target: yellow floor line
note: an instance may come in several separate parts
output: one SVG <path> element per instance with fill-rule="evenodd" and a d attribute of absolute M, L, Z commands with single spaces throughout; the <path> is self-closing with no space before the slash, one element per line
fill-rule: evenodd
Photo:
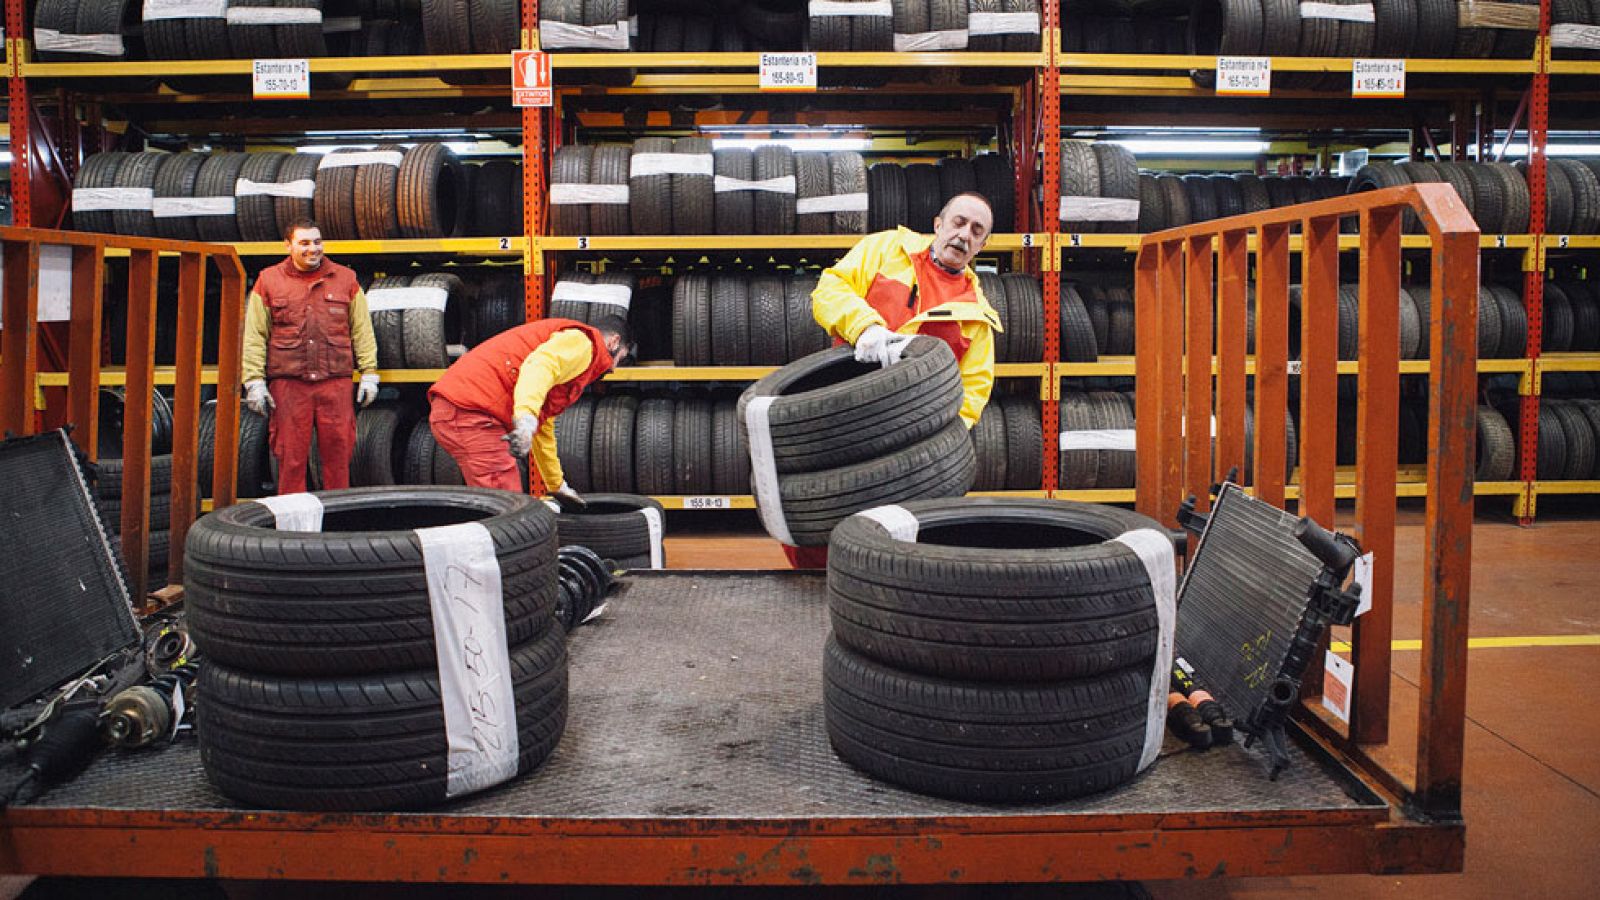
<path fill-rule="evenodd" d="M 1551 635 L 1546 636 L 1496 637 L 1469 638 L 1469 649 L 1547 647 L 1600 646 L 1600 635 Z M 1391 644 L 1392 650 L 1419 651 L 1422 647 L 1421 639 L 1396 639 Z M 1331 648 L 1338 652 L 1349 652 L 1352 648 L 1346 641 L 1334 641 Z"/>

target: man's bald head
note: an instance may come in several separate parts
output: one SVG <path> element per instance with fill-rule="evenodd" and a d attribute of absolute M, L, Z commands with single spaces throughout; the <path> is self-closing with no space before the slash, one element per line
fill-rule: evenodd
<path fill-rule="evenodd" d="M 966 192 L 951 197 L 934 221 L 934 238 L 930 248 L 934 259 L 941 265 L 952 271 L 959 271 L 966 267 L 987 242 L 993 225 L 993 213 L 988 200 L 978 193 Z"/>

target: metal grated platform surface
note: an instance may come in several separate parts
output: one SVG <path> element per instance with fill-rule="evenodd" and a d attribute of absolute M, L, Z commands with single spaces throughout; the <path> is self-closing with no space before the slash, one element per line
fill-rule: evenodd
<path fill-rule="evenodd" d="M 873 781 L 836 759 L 827 743 L 821 709 L 821 657 L 828 626 L 823 576 L 810 573 L 667 572 L 630 577 L 601 620 L 577 630 L 572 638 L 571 711 L 565 736 L 551 761 L 528 777 L 440 809 L 445 814 L 555 818 L 711 818 L 752 819 L 1202 812 L 1382 810 L 1383 804 L 1295 746 L 1291 770 L 1269 783 L 1261 755 L 1238 747 L 1166 757 L 1130 784 L 1091 798 L 1044 806 L 984 806 L 924 797 Z M 194 810 L 238 808 L 211 789 L 201 772 L 196 744 L 191 740 L 157 752 L 103 757 L 75 781 L 49 792 L 32 806 Z"/>

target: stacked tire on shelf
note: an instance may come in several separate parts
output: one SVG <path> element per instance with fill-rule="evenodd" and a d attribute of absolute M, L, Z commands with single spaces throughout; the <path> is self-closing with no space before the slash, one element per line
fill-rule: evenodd
<path fill-rule="evenodd" d="M 1058 213 L 1062 228 L 1073 233 L 1099 232 L 1124 233 L 1134 231 L 1143 207 L 1137 163 L 1133 154 L 1122 146 L 1106 142 L 1069 141 L 1060 141 L 1061 167 L 1061 190 Z"/>
<path fill-rule="evenodd" d="M 917 336 L 905 346 L 900 362 L 885 369 L 855 362 L 852 347 L 831 348 L 798 360 L 755 382 L 739 398 L 737 423 L 752 453 L 752 485 L 763 522 L 770 534 L 791 546 L 822 546 L 837 523 L 856 512 L 885 502 L 963 495 L 976 475 L 976 454 L 958 413 L 963 399 L 959 369 L 947 343 Z"/>
<path fill-rule="evenodd" d="M 1349 185 L 1352 192 L 1378 189 L 1414 183 L 1444 182 L 1453 186 L 1484 234 L 1518 234 L 1528 232 L 1531 206 L 1525 165 L 1460 161 L 1431 162 L 1412 161 L 1391 165 L 1370 165 L 1362 167 Z M 1600 234 L 1600 159 L 1548 158 L 1546 170 L 1546 234 Z M 1410 214 L 1405 219 L 1406 231 L 1419 234 L 1422 225 Z"/>
<path fill-rule="evenodd" d="M 1111 507 L 1056 500 L 920 500 L 869 511 L 842 521 L 829 544 L 828 598 L 832 631 L 824 652 L 824 714 L 830 741 L 839 757 L 873 777 L 923 793 L 970 801 L 1037 802 L 1084 795 L 1113 787 L 1136 775 L 1144 750 L 1159 627 L 1149 574 L 1131 548 L 1114 540 L 1124 533 L 1160 527 L 1139 514 Z"/>
<path fill-rule="evenodd" d="M 1225 174 L 1194 174 L 1180 175 L 1170 174 L 1139 174 L 1139 217 L 1133 229 L 1142 234 L 1194 223 L 1325 199 L 1346 193 L 1350 178 L 1337 176 L 1259 176 L 1247 173 Z"/>
<path fill-rule="evenodd" d="M 448 747 L 426 570 L 416 528 L 442 521 L 476 521 L 492 536 L 503 585 L 505 638 L 515 701 L 518 775 L 534 769 L 552 753 L 564 730 L 567 708 L 566 632 L 552 618 L 557 596 L 555 516 L 541 503 L 515 493 L 475 489 L 407 487 L 329 492 L 319 495 L 324 511 L 320 532 L 278 531 L 273 510 L 257 502 L 242 503 L 201 518 L 189 532 L 185 560 L 185 590 L 191 634 L 207 660 L 198 687 L 206 698 L 198 731 L 204 772 L 217 790 L 238 801 L 267 808 L 308 808 L 345 811 L 425 808 L 447 800 Z"/>
<path fill-rule="evenodd" d="M 811 316 L 811 295 L 818 281 L 815 274 L 792 272 L 785 275 L 748 276 L 741 274 L 684 274 L 675 278 L 672 289 L 672 357 L 678 366 L 781 365 L 828 347 L 831 341 Z"/>
<path fill-rule="evenodd" d="M 922 233 L 931 233 L 934 219 L 951 197 L 964 192 L 977 192 L 988 200 L 994 215 L 991 233 L 1012 233 L 1016 227 L 1015 172 L 1007 159 L 999 154 L 985 153 L 971 158 L 947 157 L 935 164 L 915 163 L 904 165 L 889 162 L 875 163 L 867 172 L 868 213 L 866 231 L 874 232 L 903 227 Z"/>
<path fill-rule="evenodd" d="M 583 397 L 555 420 L 557 445 L 568 484 L 582 493 L 598 492 L 605 495 L 632 495 L 738 496 L 750 494 L 750 459 L 737 423 L 736 396 L 729 392 L 676 391 L 671 394 L 614 392 L 601 397 Z"/>
<path fill-rule="evenodd" d="M 148 515 L 145 535 L 147 551 L 146 555 L 149 583 L 154 585 L 164 584 L 168 569 L 170 538 L 172 475 L 173 456 L 169 453 L 153 453 L 150 459 Z M 121 567 L 127 572 L 127 564 L 122 555 L 121 535 L 122 519 L 122 459 L 102 459 L 96 463 L 97 477 L 94 484 L 93 494 L 98 512 Z"/>
<path fill-rule="evenodd" d="M 994 393 L 978 422 L 970 431 L 976 458 L 976 470 L 972 491 L 1039 490 L 1042 484 L 1043 437 L 1039 403 L 1036 399 L 1019 395 Z"/>

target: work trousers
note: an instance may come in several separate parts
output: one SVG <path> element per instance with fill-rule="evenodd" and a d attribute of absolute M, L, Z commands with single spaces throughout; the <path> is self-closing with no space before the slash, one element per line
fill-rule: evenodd
<path fill-rule="evenodd" d="M 325 379 L 272 378 L 268 385 L 275 407 L 269 419 L 269 439 L 271 450 L 278 463 L 278 494 L 306 492 L 311 436 L 315 428 L 321 465 L 321 487 L 325 490 L 348 488 L 350 464 L 355 444 L 355 410 L 350 379 L 337 377 Z"/>
<path fill-rule="evenodd" d="M 492 416 L 479 411 L 461 408 L 438 394 L 431 400 L 430 425 L 436 442 L 455 459 L 468 485 L 501 489 L 516 492 L 523 492 L 521 476 L 504 438 L 507 433 L 506 426 Z"/>

